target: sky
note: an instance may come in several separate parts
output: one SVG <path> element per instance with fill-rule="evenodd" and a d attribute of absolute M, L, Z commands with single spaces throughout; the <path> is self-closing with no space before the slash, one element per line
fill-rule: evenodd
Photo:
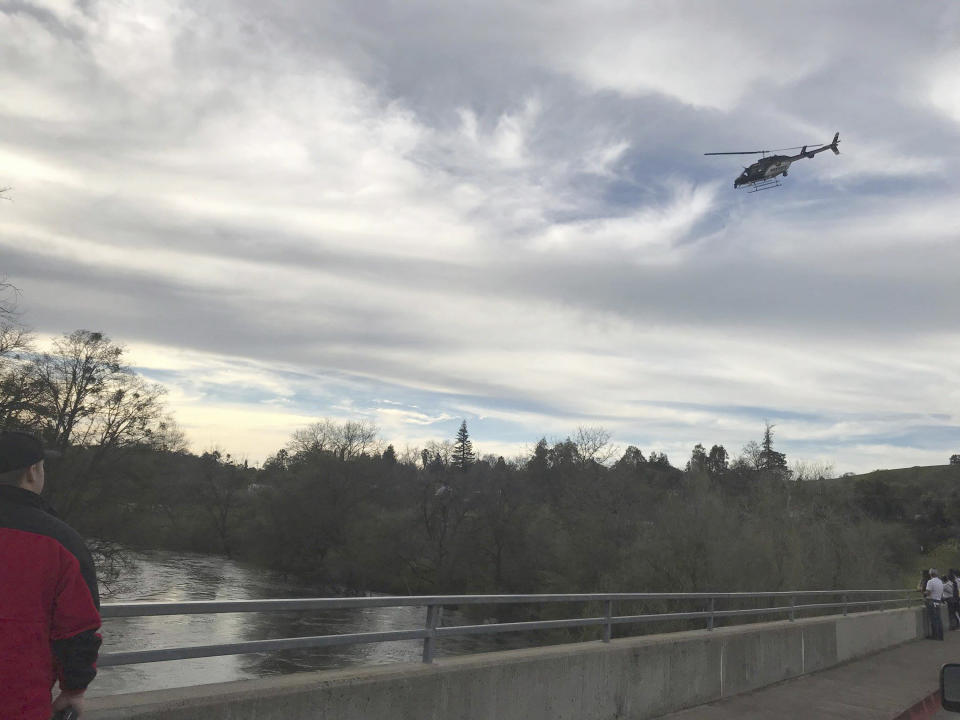
<path fill-rule="evenodd" d="M 0 274 L 19 288 L 21 319 L 43 339 L 80 328 L 102 331 L 127 347 L 130 364 L 167 389 L 167 403 L 196 451 L 217 447 L 257 463 L 284 445 L 292 431 L 322 417 L 372 420 L 398 449 L 452 438 L 463 419 L 480 453 L 522 456 L 542 437 L 560 441 L 580 427 L 606 427 L 616 445 L 662 451 L 681 466 L 695 443 L 724 445 L 734 455 L 773 422 L 778 446 L 793 461 L 829 463 L 839 472 L 943 463 L 960 448 L 960 70 L 960 3 L 883 1 L 577 0 L 514 2 L 163 0 L 0 0 L 0 186 L 12 187 L 0 208 Z M 840 131 L 840 156 L 828 152 L 795 163 L 779 188 L 751 195 L 732 181 L 755 156 L 704 157 L 703 153 L 824 144 Z"/>

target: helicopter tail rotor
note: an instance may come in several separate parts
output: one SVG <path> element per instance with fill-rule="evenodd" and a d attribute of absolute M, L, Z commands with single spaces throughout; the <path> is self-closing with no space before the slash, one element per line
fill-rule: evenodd
<path fill-rule="evenodd" d="M 833 140 L 830 146 L 829 146 L 835 155 L 839 155 L 838 145 L 839 141 L 839 132 L 836 132 Z"/>

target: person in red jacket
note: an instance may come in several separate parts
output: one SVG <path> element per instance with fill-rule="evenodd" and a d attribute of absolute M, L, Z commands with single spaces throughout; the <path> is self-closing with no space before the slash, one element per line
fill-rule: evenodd
<path fill-rule="evenodd" d="M 44 485 L 44 451 L 42 443 L 30 434 L 4 430 L 0 434 L 0 717 L 4 720 L 49 720 L 52 713 L 71 707 L 79 714 L 83 714 L 83 693 L 96 674 L 95 665 L 101 641 L 98 585 L 90 553 L 80 536 L 59 518 L 40 495 Z M 53 702 L 51 690 L 58 681 L 60 692 Z"/>

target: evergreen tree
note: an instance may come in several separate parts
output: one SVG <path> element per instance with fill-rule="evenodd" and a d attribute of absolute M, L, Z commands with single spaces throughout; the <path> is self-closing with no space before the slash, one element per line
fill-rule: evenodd
<path fill-rule="evenodd" d="M 766 423 L 764 435 L 759 456 L 759 469 L 770 471 L 779 478 L 786 479 L 790 476 L 791 472 L 788 468 L 785 454 L 778 452 L 773 449 L 773 425 Z"/>
<path fill-rule="evenodd" d="M 466 472 L 476 459 L 469 436 L 465 419 L 458 430 L 451 459 L 451 463 L 454 468 L 462 472 Z"/>
<path fill-rule="evenodd" d="M 395 450 L 392 444 L 389 444 L 385 451 L 383 452 L 382 457 L 383 462 L 388 466 L 393 466 L 397 464 L 397 459 Z"/>

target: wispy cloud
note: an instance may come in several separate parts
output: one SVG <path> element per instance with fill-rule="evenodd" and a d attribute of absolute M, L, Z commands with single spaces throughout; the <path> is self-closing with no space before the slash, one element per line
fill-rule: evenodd
<path fill-rule="evenodd" d="M 960 386 L 957 179 L 960 104 L 955 77 L 960 14 L 936 2 L 818 2 L 776 7 L 760 2 L 589 3 L 567 0 L 548 7 L 510 3 L 263 3 L 210 1 L 59 2 L 0 4 L 4 62 L 0 64 L 0 185 L 14 185 L 13 202 L 0 207 L 0 270 L 21 288 L 26 319 L 44 335 L 93 326 L 130 345 L 134 363 L 170 388 L 170 402 L 197 448 L 213 444 L 260 459 L 282 445 L 289 430 L 320 416 L 375 418 L 397 446 L 451 434 L 465 417 L 480 446 L 507 455 L 543 436 L 563 437 L 581 424 L 606 424 L 618 441 L 685 455 L 694 441 L 738 447 L 759 433 L 764 418 L 777 422 L 785 449 L 813 458 L 832 452 L 850 470 L 949 456 Z M 796 164 L 780 190 L 749 197 L 732 189 L 742 158 L 704 158 L 701 153 L 825 142 L 839 129 L 843 151 Z"/>

